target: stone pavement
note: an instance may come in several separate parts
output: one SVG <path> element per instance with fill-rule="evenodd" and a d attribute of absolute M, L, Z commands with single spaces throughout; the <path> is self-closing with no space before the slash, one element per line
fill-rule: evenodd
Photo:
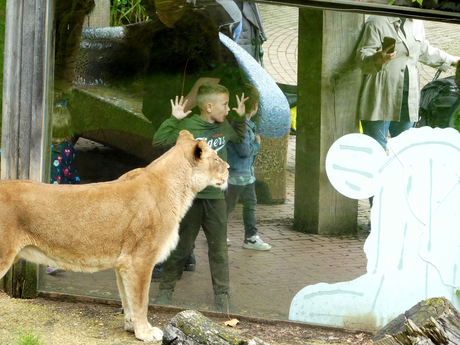
<path fill-rule="evenodd" d="M 294 7 L 260 4 L 260 9 L 263 17 L 265 32 L 268 40 L 263 44 L 264 53 L 264 67 L 276 82 L 286 84 L 293 85 L 297 85 L 297 68 L 298 48 L 297 44 L 298 36 L 298 9 Z M 459 24 L 453 24 L 440 22 L 424 21 L 426 37 L 432 45 L 447 52 L 452 55 L 460 56 L 460 33 Z M 420 71 L 421 88 L 427 83 L 432 80 L 437 70 L 421 63 L 419 67 Z M 440 78 L 455 74 L 454 68 L 450 68 L 447 72 L 441 74 Z"/>
<path fill-rule="evenodd" d="M 265 69 L 273 78 L 276 82 L 291 85 L 297 85 L 298 31 L 298 14 L 299 10 L 295 7 L 270 5 L 260 4 L 259 6 L 263 18 L 264 28 L 267 40 L 263 45 L 264 55 L 263 61 Z"/>
<path fill-rule="evenodd" d="M 240 314 L 278 319 L 287 319 L 291 300 L 299 290 L 308 285 L 323 282 L 331 283 L 355 279 L 366 272 L 366 258 L 362 248 L 368 232 L 369 208 L 367 200 L 359 201 L 359 217 L 358 222 L 360 230 L 358 236 L 339 238 L 299 233 L 292 229 L 293 211 L 295 156 L 295 135 L 289 138 L 287 185 L 287 201 L 280 205 L 258 205 L 257 212 L 260 237 L 272 245 L 272 250 L 265 252 L 259 252 L 242 249 L 243 233 L 244 235 L 240 204 L 230 217 L 228 227 L 228 236 L 232 243 L 229 250 L 232 299 Z M 264 63 L 267 70 L 277 82 L 288 84 L 297 84 L 297 8 L 261 4 L 261 11 L 268 40 L 263 46 L 265 53 Z M 64 272 L 55 277 L 46 276 L 42 268 L 40 289 L 44 291 L 108 298 L 118 298 L 114 271 L 107 271 L 91 274 Z M 213 299 L 207 254 L 207 246 L 204 236 L 201 232 L 196 242 L 197 271 L 193 272 L 184 272 L 183 278 L 178 284 L 173 297 L 176 305 L 187 308 L 209 309 Z M 456 43 L 460 34 L 459 25 L 436 23 L 426 23 L 427 36 L 433 44 L 446 48 L 458 49 Z M 150 296 L 152 302 L 157 293 L 158 283 L 153 282 L 151 287 Z M 424 80 L 430 80 L 433 71 L 423 69 Z M 459 50 L 449 52 L 460 55 Z"/>

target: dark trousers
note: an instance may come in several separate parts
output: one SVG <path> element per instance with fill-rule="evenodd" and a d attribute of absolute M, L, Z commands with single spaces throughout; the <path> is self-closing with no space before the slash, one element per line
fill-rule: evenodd
<path fill-rule="evenodd" d="M 255 189 L 255 183 L 250 184 L 242 186 L 229 184 L 226 197 L 227 209 L 227 218 L 236 206 L 240 198 L 243 205 L 243 220 L 245 231 L 245 238 L 249 238 L 257 234 L 258 230 L 256 227 L 256 220 L 255 211 L 257 203 L 257 199 Z"/>
<path fill-rule="evenodd" d="M 174 290 L 177 281 L 181 279 L 184 265 L 197 237 L 201 226 L 207 239 L 208 247 L 208 256 L 214 293 L 216 294 L 229 294 L 229 276 L 228 259 L 226 205 L 225 200 L 199 199 L 195 199 L 192 205 L 181 222 L 179 229 L 179 242 L 177 247 L 169 256 L 164 265 L 162 279 L 159 288 L 161 290 Z"/>

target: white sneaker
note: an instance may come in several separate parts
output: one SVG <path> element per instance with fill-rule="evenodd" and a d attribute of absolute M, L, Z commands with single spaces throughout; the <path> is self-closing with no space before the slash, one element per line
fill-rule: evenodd
<path fill-rule="evenodd" d="M 56 275 L 58 273 L 64 272 L 65 270 L 61 268 L 56 267 L 52 267 L 48 266 L 46 272 L 47 275 Z"/>
<path fill-rule="evenodd" d="M 231 246 L 231 242 L 227 237 L 227 245 L 230 246 Z"/>
<path fill-rule="evenodd" d="M 272 246 L 268 244 L 263 242 L 258 235 L 256 235 L 249 238 L 245 239 L 243 244 L 243 248 L 248 249 L 263 251 L 269 250 Z"/>

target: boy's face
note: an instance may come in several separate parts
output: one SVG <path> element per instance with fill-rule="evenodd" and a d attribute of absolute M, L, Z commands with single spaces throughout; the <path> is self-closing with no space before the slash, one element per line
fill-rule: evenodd
<path fill-rule="evenodd" d="M 206 109 L 208 113 L 208 122 L 212 123 L 216 122 L 221 123 L 224 121 L 226 116 L 227 116 L 230 109 L 228 105 L 229 99 L 229 95 L 224 93 L 214 97 L 214 101 L 209 101 L 206 105 Z"/>

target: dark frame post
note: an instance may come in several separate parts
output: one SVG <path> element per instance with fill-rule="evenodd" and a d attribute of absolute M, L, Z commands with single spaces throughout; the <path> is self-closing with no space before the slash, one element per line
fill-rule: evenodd
<path fill-rule="evenodd" d="M 5 38 L 3 102 L 1 179 L 26 179 L 38 181 L 47 181 L 49 177 L 49 164 L 51 152 L 50 132 L 51 128 L 50 114 L 53 103 L 52 89 L 54 72 L 54 0 L 16 0 L 7 2 Z M 0 285 L 6 292 L 14 297 L 34 297 L 37 292 L 37 283 L 38 265 L 20 261 L 14 265 L 2 281 Z"/>

